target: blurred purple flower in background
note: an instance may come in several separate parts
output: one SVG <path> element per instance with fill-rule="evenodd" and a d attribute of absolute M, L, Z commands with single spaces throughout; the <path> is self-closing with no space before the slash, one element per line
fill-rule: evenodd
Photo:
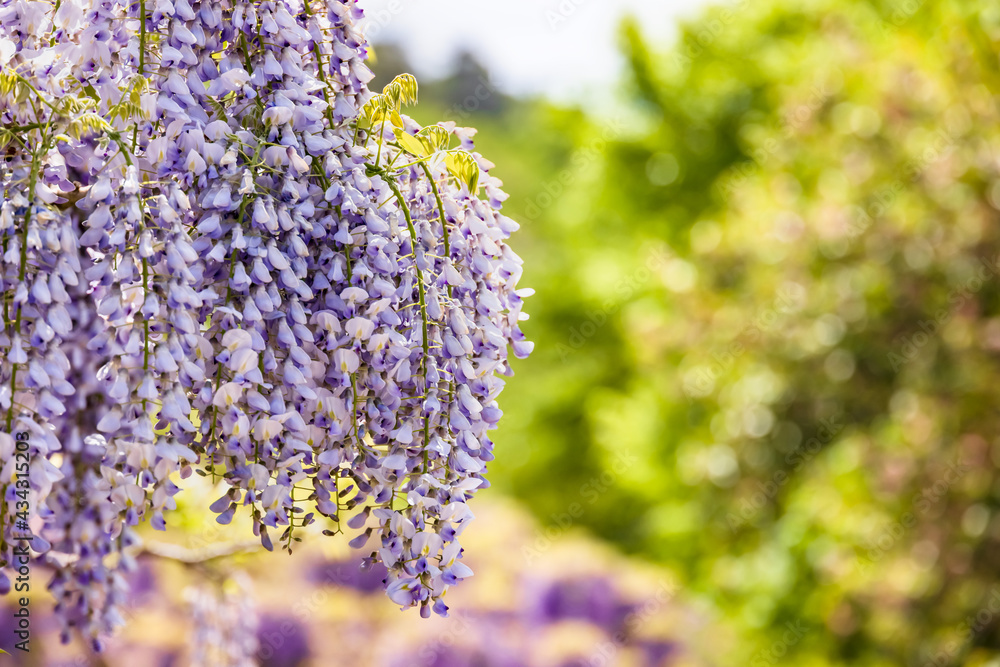
<path fill-rule="evenodd" d="M 265 615 L 260 620 L 258 631 L 258 646 L 257 657 L 260 667 L 298 667 L 306 662 L 311 654 L 307 629 L 303 625 L 302 621 L 290 616 Z"/>
<path fill-rule="evenodd" d="M 537 596 L 533 598 L 533 607 L 529 613 L 543 623 L 548 623 L 571 619 L 583 620 L 601 628 L 612 634 L 618 631 L 624 618 L 631 610 L 631 606 L 621 601 L 610 579 L 598 577 L 589 579 L 577 578 L 551 581 L 547 583 L 525 581 L 526 586 L 539 588 Z"/>
<path fill-rule="evenodd" d="M 329 585 L 350 588 L 365 593 L 371 593 L 382 590 L 387 571 L 384 565 L 378 563 L 368 568 L 361 568 L 357 559 L 346 559 L 348 560 L 324 562 L 316 564 L 309 569 L 308 578 L 311 582 L 320 585 Z"/>

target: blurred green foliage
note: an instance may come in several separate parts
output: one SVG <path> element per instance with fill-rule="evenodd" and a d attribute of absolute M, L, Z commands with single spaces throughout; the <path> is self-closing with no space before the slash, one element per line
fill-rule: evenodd
<path fill-rule="evenodd" d="M 1000 7 L 986 1 L 767 0 L 711 9 L 685 26 L 674 46 L 646 44 L 637 25 L 623 26 L 623 48 L 630 64 L 620 116 L 600 121 L 538 101 L 511 100 L 485 111 L 450 100 L 438 109 L 466 110 L 462 123 L 479 127 L 478 145 L 512 194 L 505 210 L 524 225 L 516 247 L 526 260 L 525 284 L 537 288 L 525 331 L 538 343 L 533 358 L 515 366 L 491 479 L 554 526 L 582 526 L 625 549 L 674 567 L 691 595 L 700 596 L 736 634 L 727 665 L 994 665 L 1000 654 L 1000 434 L 997 411 L 1000 395 Z"/>

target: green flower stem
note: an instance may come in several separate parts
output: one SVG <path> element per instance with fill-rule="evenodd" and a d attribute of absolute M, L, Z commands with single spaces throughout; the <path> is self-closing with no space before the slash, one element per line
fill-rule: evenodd
<path fill-rule="evenodd" d="M 145 0 L 139 0 L 140 8 L 140 35 L 139 58 L 138 71 L 140 76 L 144 76 L 145 54 L 146 26 L 146 11 Z"/>
<path fill-rule="evenodd" d="M 437 204 L 439 215 L 441 220 L 443 235 L 443 240 L 445 251 L 445 256 L 449 261 L 451 260 L 449 236 L 443 205 L 436 182 L 429 168 L 424 162 L 420 161 L 419 163 L 423 170 L 429 182 Z M 452 287 L 449 283 L 447 287 L 447 292 L 450 299 L 452 296 Z"/>
<path fill-rule="evenodd" d="M 33 153 L 28 192 L 29 203 L 24 218 L 20 251 L 20 262 L 18 282 L 22 284 L 26 278 L 27 260 L 27 238 L 31 221 L 32 205 L 34 201 L 41 154 L 47 149 L 48 140 L 46 136 L 43 140 L 41 147 Z M 8 410 L 6 421 L 6 431 L 10 433 L 12 425 L 14 402 L 14 395 L 16 388 L 16 381 L 18 370 L 18 363 L 13 363 L 12 367 L 10 388 L 11 394 L 11 404 Z M 19 335 L 22 321 L 22 308 L 17 305 L 13 334 Z"/>
<path fill-rule="evenodd" d="M 437 204 L 439 214 L 441 221 L 446 261 L 451 261 L 450 245 L 446 219 L 443 205 L 436 182 L 429 167 L 422 160 L 420 164 L 429 182 Z M 453 395 L 455 388 L 454 376 L 449 382 L 449 395 Z M 447 284 L 447 292 L 449 299 L 453 298 L 452 285 Z M 450 411 L 448 414 L 448 422 L 450 427 Z"/>
<path fill-rule="evenodd" d="M 376 158 L 375 163 L 375 167 L 379 169 L 380 158 L 383 146 L 384 136 L 384 132 L 386 120 L 387 119 L 383 118 L 379 134 L 379 138 L 378 149 Z"/>

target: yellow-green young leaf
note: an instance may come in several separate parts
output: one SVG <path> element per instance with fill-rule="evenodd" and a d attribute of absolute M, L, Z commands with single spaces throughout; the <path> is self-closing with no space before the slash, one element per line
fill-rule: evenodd
<path fill-rule="evenodd" d="M 92 112 L 89 112 L 72 121 L 68 126 L 67 133 L 79 140 L 85 132 L 104 132 L 112 129 L 111 125 L 102 117 Z"/>
<path fill-rule="evenodd" d="M 445 161 L 447 169 L 451 173 L 457 178 L 462 179 L 462 168 L 459 159 L 455 153 L 450 152 L 445 155 Z"/>
<path fill-rule="evenodd" d="M 403 73 L 394 78 L 383 90 L 383 93 L 388 94 L 392 91 L 393 100 L 397 106 L 401 104 L 410 105 L 416 104 L 418 99 L 418 86 L 416 78 L 411 74 L 407 73 Z"/>
<path fill-rule="evenodd" d="M 94 101 L 89 98 L 80 98 L 73 96 L 68 96 L 62 100 L 62 113 L 69 115 L 76 114 L 89 109 L 93 109 L 95 105 Z"/>
<path fill-rule="evenodd" d="M 393 109 L 400 108 L 402 92 L 398 84 L 394 81 L 386 85 L 383 89 L 381 96 L 376 96 L 383 98 L 386 107 Z"/>
<path fill-rule="evenodd" d="M 391 117 L 391 121 L 394 126 L 400 129 L 404 129 L 404 124 L 402 118 L 397 110 L 393 110 Z"/>
<path fill-rule="evenodd" d="M 453 150 L 446 153 L 446 164 L 449 170 L 455 177 L 468 186 L 470 192 L 475 196 L 478 192 L 479 167 L 472 155 L 465 151 L 461 150 Z"/>
<path fill-rule="evenodd" d="M 408 152 L 416 156 L 424 156 L 428 154 L 425 145 L 417 138 L 405 132 L 399 132 L 396 137 L 399 144 Z"/>
<path fill-rule="evenodd" d="M 478 166 L 476 166 L 467 172 L 465 181 L 469 188 L 470 193 L 474 196 L 478 196 L 478 191 L 479 171 Z"/>
<path fill-rule="evenodd" d="M 224 105 L 219 100 L 209 97 L 207 99 L 215 114 L 221 118 L 226 118 L 227 116 Z"/>
<path fill-rule="evenodd" d="M 396 79 L 386 86 L 384 94 L 386 98 L 387 104 L 386 112 L 397 111 L 407 104 L 409 104 L 408 100 L 411 99 L 401 83 Z"/>
<path fill-rule="evenodd" d="M 139 117 L 142 113 L 141 108 L 137 105 L 129 102 L 119 106 L 117 113 L 123 120 L 128 120 L 132 118 Z"/>
<path fill-rule="evenodd" d="M 240 125 L 249 130 L 262 127 L 262 108 L 254 106 L 244 115 Z"/>
<path fill-rule="evenodd" d="M 422 128 L 416 135 L 427 146 L 428 152 L 432 153 L 442 150 L 447 150 L 450 143 L 451 137 L 450 133 L 444 128 L 438 125 L 433 125 Z"/>
<path fill-rule="evenodd" d="M 31 94 L 31 89 L 19 81 L 17 84 L 15 98 L 19 104 L 23 104 L 27 102 Z"/>
<path fill-rule="evenodd" d="M 17 76 L 10 72 L 0 73 L 0 95 L 7 95 L 13 93 L 17 87 L 18 81 Z"/>
<path fill-rule="evenodd" d="M 365 105 L 362 110 L 362 115 L 367 118 L 370 123 L 375 124 L 381 122 L 385 119 L 387 113 L 393 108 L 393 104 L 390 98 L 385 95 L 374 95 Z"/>
<path fill-rule="evenodd" d="M 375 97 L 372 97 L 362 108 L 360 116 L 370 121 L 372 117 L 375 112 L 376 106 Z"/>

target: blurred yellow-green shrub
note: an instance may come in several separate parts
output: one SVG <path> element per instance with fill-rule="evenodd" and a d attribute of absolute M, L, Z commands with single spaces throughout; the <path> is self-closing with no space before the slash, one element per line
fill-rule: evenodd
<path fill-rule="evenodd" d="M 1000 423 L 1000 109 L 1000 7 L 983 1 L 780 1 L 735 3 L 708 11 L 685 27 L 673 48 L 648 45 L 634 24 L 622 31 L 630 66 L 628 107 L 616 121 L 579 139 L 560 198 L 531 224 L 553 238 L 525 278 L 539 293 L 528 335 L 540 343 L 530 371 L 515 379 L 497 466 L 499 484 L 527 499 L 543 518 L 556 525 L 576 502 L 582 511 L 571 519 L 624 547 L 676 566 L 688 585 L 721 608 L 742 639 L 729 664 L 862 665 L 980 665 L 1000 655 Z"/>

